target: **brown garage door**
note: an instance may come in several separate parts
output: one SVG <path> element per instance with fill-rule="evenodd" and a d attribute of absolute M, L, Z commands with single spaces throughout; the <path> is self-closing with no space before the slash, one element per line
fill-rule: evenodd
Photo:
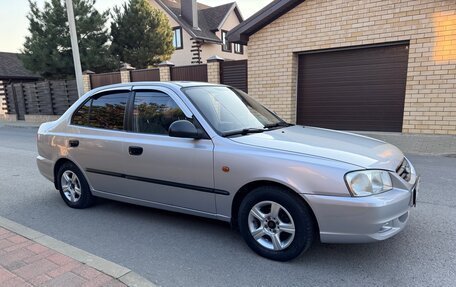
<path fill-rule="evenodd" d="M 299 55 L 298 89 L 297 108 L 297 123 L 299 124 L 344 130 L 401 132 L 402 127 L 408 57 L 408 44 L 401 44 L 377 47 L 370 47 L 303 54 Z"/>

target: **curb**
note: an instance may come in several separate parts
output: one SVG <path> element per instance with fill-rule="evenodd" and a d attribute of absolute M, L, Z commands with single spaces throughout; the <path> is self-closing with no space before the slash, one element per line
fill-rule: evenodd
<path fill-rule="evenodd" d="M 394 145 L 400 149 L 403 153 L 410 154 L 432 156 L 452 156 L 456 154 L 456 135 L 442 135 L 408 134 L 388 132 L 380 132 L 352 131 L 352 133 L 377 139 Z"/>
<path fill-rule="evenodd" d="M 0 216 L 0 226 L 11 231 L 67 256 L 98 270 L 122 282 L 130 287 L 156 287 L 158 286 L 143 277 L 127 268 L 92 254 L 51 237 L 15 222 Z"/>
<path fill-rule="evenodd" d="M 31 129 L 38 129 L 39 127 L 39 125 L 20 125 L 4 123 L 0 123 L 0 127 L 18 128 Z"/>

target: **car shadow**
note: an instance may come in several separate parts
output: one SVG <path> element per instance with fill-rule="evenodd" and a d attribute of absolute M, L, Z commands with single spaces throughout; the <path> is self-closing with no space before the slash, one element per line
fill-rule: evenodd
<path fill-rule="evenodd" d="M 200 274 L 206 274 L 213 278 L 203 282 L 223 282 L 236 275 L 236 282 L 249 282 L 253 278 L 260 285 L 279 285 L 291 276 L 300 280 L 313 278 L 322 284 L 327 281 L 332 285 L 341 285 L 333 279 L 351 277 L 361 280 L 365 273 L 377 280 L 383 280 L 378 272 L 379 267 L 391 277 L 400 278 L 401 266 L 408 268 L 404 263 L 420 257 L 419 245 L 423 245 L 419 228 L 406 229 L 394 237 L 385 241 L 371 244 L 324 244 L 317 242 L 305 253 L 290 262 L 278 262 L 260 257 L 248 248 L 238 231 L 234 230 L 226 222 L 98 198 L 96 204 L 92 207 L 81 210 L 67 207 L 56 190 L 45 188 L 36 197 L 24 198 L 19 205 L 10 208 L 21 213 L 28 212 L 27 218 L 23 217 L 18 222 L 72 245 L 127 267 L 150 279 L 160 278 L 170 270 L 174 270 L 183 278 Z M 325 270 L 329 270 L 338 276 L 324 276 Z M 68 222 L 76 222 L 76 228 Z M 8 217 L 14 221 L 14 216 Z"/>
<path fill-rule="evenodd" d="M 230 245 L 235 248 L 244 252 L 242 256 L 252 256 L 257 260 L 275 264 L 275 262 L 256 255 L 247 247 L 236 228 L 232 228 L 229 223 L 217 220 L 152 208 L 114 201 L 102 198 L 97 198 L 97 203 L 93 208 L 103 209 L 104 213 L 115 213 L 118 215 L 129 217 L 135 221 L 149 221 L 152 223 L 161 225 L 166 224 L 168 228 L 188 234 L 191 237 L 202 232 L 210 234 L 211 240 L 222 242 L 229 241 Z M 397 256 L 397 251 L 395 251 L 395 245 L 400 245 L 402 235 L 399 234 L 388 240 L 374 243 L 352 244 L 326 244 L 322 243 L 317 240 L 307 252 L 301 256 L 284 264 L 291 265 L 304 265 L 315 264 L 317 265 L 330 259 L 333 265 L 345 264 L 350 261 L 355 262 L 361 259 L 365 262 L 367 256 L 377 255 L 375 261 L 378 265 L 378 260 L 391 258 L 391 256 Z"/>

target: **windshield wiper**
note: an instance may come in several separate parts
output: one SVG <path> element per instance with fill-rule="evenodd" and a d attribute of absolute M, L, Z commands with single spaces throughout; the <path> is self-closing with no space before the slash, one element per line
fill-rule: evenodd
<path fill-rule="evenodd" d="M 242 135 L 246 135 L 252 133 L 260 133 L 264 132 L 264 129 L 258 128 L 244 128 L 246 129 L 231 131 L 225 132 L 224 131 L 223 136 L 239 135 L 238 134 Z"/>
<path fill-rule="evenodd" d="M 252 133 L 261 133 L 270 129 L 281 127 L 284 127 L 291 126 L 291 124 L 284 122 L 286 121 L 282 121 L 272 124 L 263 125 L 265 126 L 262 128 L 248 128 L 232 131 L 225 132 L 224 131 L 223 136 L 240 135 L 246 135 Z"/>
<path fill-rule="evenodd" d="M 266 129 L 269 129 L 279 127 L 286 127 L 292 125 L 284 121 L 280 121 L 282 122 L 276 122 L 278 123 L 264 125 L 265 130 Z"/>

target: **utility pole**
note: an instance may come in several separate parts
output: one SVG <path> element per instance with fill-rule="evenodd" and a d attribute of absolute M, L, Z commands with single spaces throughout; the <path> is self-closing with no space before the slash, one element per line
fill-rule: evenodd
<path fill-rule="evenodd" d="M 83 94 L 83 88 L 82 71 L 79 52 L 78 42 L 74 15 L 73 6 L 72 0 L 66 0 L 66 6 L 69 25 L 71 42 L 72 52 L 74 64 L 78 94 L 80 98 Z"/>

